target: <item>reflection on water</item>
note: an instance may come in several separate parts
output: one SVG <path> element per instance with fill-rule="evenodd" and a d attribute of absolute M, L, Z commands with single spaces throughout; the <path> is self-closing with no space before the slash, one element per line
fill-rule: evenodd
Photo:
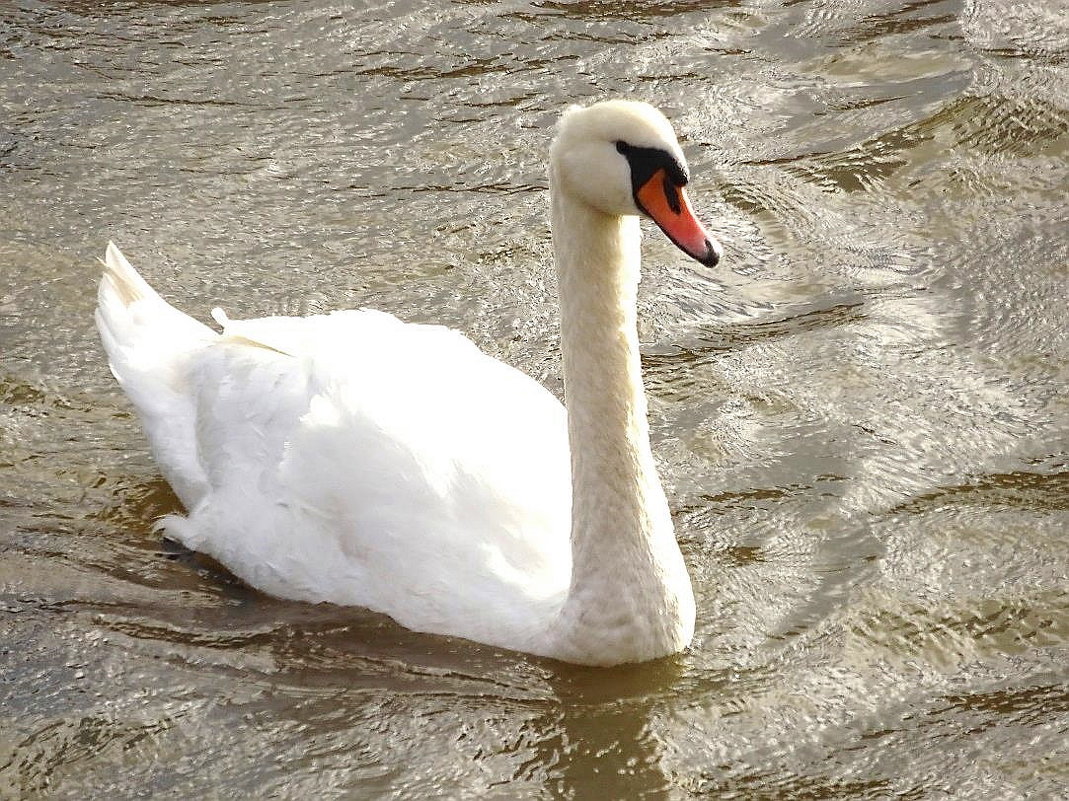
<path fill-rule="evenodd" d="M 1066 193 L 1069 134 L 1069 10 L 1063 2 L 537 3 L 405 3 L 356 9 L 331 3 L 54 3 L 20 0 L 0 9 L 0 640 L 0 797 L 592 797 L 623 798 L 1060 797 L 1069 783 L 1069 701 L 1065 649 L 1069 634 L 1069 450 Z M 416 635 L 364 610 L 282 603 L 247 589 L 210 561 L 160 540 L 151 522 L 179 506 L 156 472 L 128 407 L 108 373 L 91 324 L 98 256 L 114 237 L 170 300 L 200 315 L 220 303 L 235 317 L 370 305 L 463 329 L 484 347 L 561 392 L 543 162 L 551 124 L 566 103 L 634 93 L 666 108 L 686 141 L 697 205 L 729 250 L 721 269 L 697 269 L 654 236 L 648 241 L 640 313 L 654 443 L 698 596 L 699 628 L 693 648 L 674 660 L 604 671 L 580 669 L 446 638 Z"/>

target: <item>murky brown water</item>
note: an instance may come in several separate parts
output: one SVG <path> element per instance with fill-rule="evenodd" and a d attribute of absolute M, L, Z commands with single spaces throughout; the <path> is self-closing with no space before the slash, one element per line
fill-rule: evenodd
<path fill-rule="evenodd" d="M 1069 784 L 1069 288 L 1069 6 L 1064 2 L 773 2 L 163 3 L 0 3 L 0 798 L 340 798 L 1065 798 Z M 552 121 L 567 102 L 630 93 L 657 102 L 677 123 L 695 175 L 695 201 L 729 250 L 722 268 L 699 272 L 654 236 L 647 242 L 642 321 L 655 444 L 699 598 L 699 631 L 692 650 L 672 661 L 606 671 L 586 670 L 404 630 L 364 611 L 284 603 L 259 595 L 150 531 L 154 518 L 177 509 L 106 366 L 91 322 L 99 255 L 112 237 L 169 299 L 203 317 L 214 303 L 241 317 L 369 305 L 462 328 L 487 349 L 560 389 L 543 161 Z"/>

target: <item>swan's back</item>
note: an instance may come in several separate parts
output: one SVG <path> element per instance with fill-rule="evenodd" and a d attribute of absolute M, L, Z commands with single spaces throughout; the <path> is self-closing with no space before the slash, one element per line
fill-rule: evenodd
<path fill-rule="evenodd" d="M 415 630 L 446 631 L 473 639 L 521 647 L 524 632 L 542 630 L 563 599 L 570 575 L 570 476 L 564 407 L 533 379 L 483 353 L 463 335 L 442 327 L 405 324 L 388 314 L 363 309 L 310 317 L 227 321 L 221 336 L 196 322 L 144 292 L 127 303 L 121 282 L 102 283 L 99 321 L 113 369 L 137 407 L 159 461 L 172 485 L 188 487 L 182 498 L 191 514 L 164 520 L 167 532 L 187 546 L 213 556 L 250 584 L 279 597 L 365 606 L 386 613 Z M 169 337 L 177 357 L 153 361 L 142 343 Z M 145 305 L 170 327 L 153 333 Z M 185 433 L 191 439 L 181 447 L 159 445 Z M 160 410 L 182 422 L 177 427 Z"/>

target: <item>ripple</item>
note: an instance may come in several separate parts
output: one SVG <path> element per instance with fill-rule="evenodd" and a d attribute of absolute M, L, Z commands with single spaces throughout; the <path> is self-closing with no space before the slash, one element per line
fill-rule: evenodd
<path fill-rule="evenodd" d="M 993 55 L 1014 58 L 1041 58 L 1051 63 L 1064 65 L 1069 55 L 1069 33 L 1064 24 L 1069 5 L 1062 0 L 1051 2 L 1011 2 L 1007 0 L 970 0 L 966 5 L 961 21 L 963 31 L 970 45 Z"/>

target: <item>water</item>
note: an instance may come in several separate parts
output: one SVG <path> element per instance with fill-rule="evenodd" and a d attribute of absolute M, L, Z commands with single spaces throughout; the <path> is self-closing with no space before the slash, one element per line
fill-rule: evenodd
<path fill-rule="evenodd" d="M 531 798 L 1052 798 L 1069 796 L 1069 496 L 1067 147 L 1069 143 L 1069 7 L 1063 2 L 388 3 L 50 3 L 15 0 L 0 7 L 0 798 Z M 698 635 L 687 654 L 650 665 L 595 671 L 408 631 L 365 611 L 276 602 L 152 533 L 153 519 L 180 508 L 155 471 L 129 406 L 109 375 L 90 319 L 103 244 L 114 238 L 164 295 L 202 318 L 217 303 L 237 317 L 374 305 L 415 321 L 445 321 L 560 393 L 554 281 L 548 251 L 544 157 L 552 122 L 566 103 L 627 94 L 655 101 L 674 120 L 690 159 L 698 211 L 728 247 L 721 268 L 697 269 L 650 231 L 640 314 L 654 443 L 698 597 Z"/>

